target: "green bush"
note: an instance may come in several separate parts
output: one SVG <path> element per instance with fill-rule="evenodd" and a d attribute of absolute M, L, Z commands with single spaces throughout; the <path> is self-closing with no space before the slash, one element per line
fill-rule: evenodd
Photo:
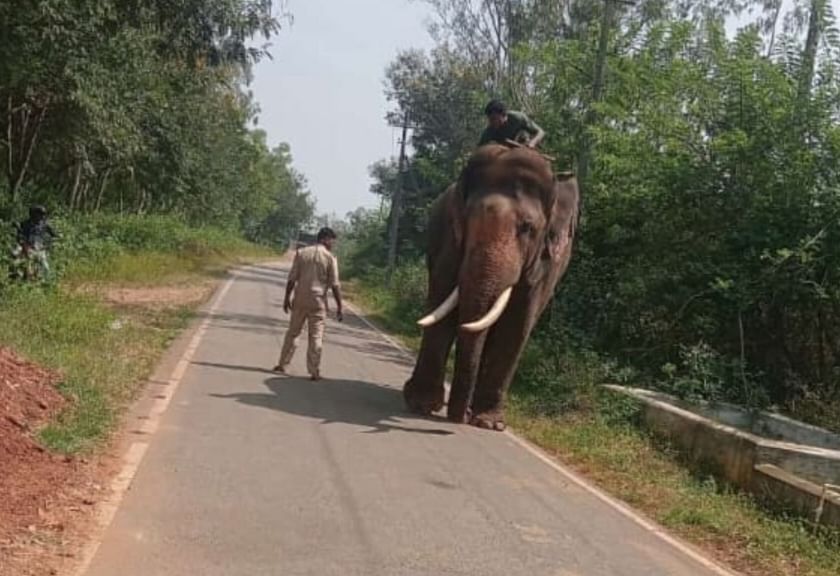
<path fill-rule="evenodd" d="M 135 255 L 139 253 L 167 255 L 176 255 L 187 260 L 254 252 L 253 246 L 235 232 L 211 227 L 191 227 L 182 220 L 171 216 L 150 216 L 102 214 L 53 218 L 52 225 L 60 237 L 54 244 L 49 255 L 55 278 L 59 278 L 73 270 L 82 271 L 84 276 L 97 277 L 105 273 L 106 263 L 113 264 L 121 255 Z M 7 281 L 5 271 L 8 267 L 9 253 L 14 241 L 13 226 L 5 223 L 2 230 L 9 230 L 0 237 L 0 263 L 4 271 L 0 286 Z"/>
<path fill-rule="evenodd" d="M 62 244 L 74 246 L 78 256 L 97 255 L 102 243 L 110 244 L 129 251 L 184 252 L 201 256 L 214 253 L 221 253 L 239 248 L 246 244 L 245 240 L 233 232 L 211 227 L 191 227 L 182 220 L 172 216 L 142 216 L 97 215 L 59 219 L 54 224 L 69 241 Z"/>
<path fill-rule="evenodd" d="M 364 274 L 356 274 L 355 278 L 362 286 L 366 303 L 377 312 L 378 319 L 386 324 L 387 328 L 403 335 L 411 335 L 417 332 L 416 320 L 422 317 L 425 311 L 427 276 L 425 265 L 418 261 L 403 263 L 396 269 L 389 283 L 386 271 L 375 267 L 368 268 Z"/>
<path fill-rule="evenodd" d="M 598 355 L 589 350 L 568 333 L 551 327 L 550 317 L 544 320 L 542 329 L 530 339 L 521 358 L 511 391 L 514 401 L 527 408 L 531 414 L 546 416 L 553 416 L 574 410 L 591 410 L 594 406 L 597 386 L 603 381 L 610 367 Z"/>
<path fill-rule="evenodd" d="M 741 362 L 723 356 L 706 343 L 701 342 L 693 346 L 681 346 L 679 364 L 666 363 L 662 368 L 664 378 L 658 381 L 659 388 L 678 397 L 689 400 L 727 401 L 741 404 L 753 408 L 765 408 L 769 403 L 769 397 L 757 378 L 752 374 L 747 372 L 746 367 Z"/>

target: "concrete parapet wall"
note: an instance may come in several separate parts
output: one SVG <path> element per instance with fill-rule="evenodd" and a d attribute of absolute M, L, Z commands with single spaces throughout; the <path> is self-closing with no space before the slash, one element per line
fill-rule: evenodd
<path fill-rule="evenodd" d="M 772 499 L 808 518 L 815 519 L 817 511 L 821 505 L 820 522 L 827 525 L 840 526 L 840 494 L 833 490 L 826 490 L 821 486 L 816 485 L 771 464 L 761 464 L 756 467 L 752 491 L 762 497 Z"/>
<path fill-rule="evenodd" d="M 714 413 L 714 407 L 703 405 L 691 410 L 685 402 L 661 393 L 618 386 L 606 386 L 611 390 L 633 397 L 642 403 L 644 424 L 653 432 L 670 440 L 697 466 L 710 471 L 718 477 L 745 490 L 777 500 L 813 519 L 823 488 L 826 484 L 840 485 L 840 451 L 823 447 L 833 443 L 834 434 L 783 418 L 773 432 L 777 438 L 781 427 L 797 431 L 794 436 L 801 439 L 814 438 L 820 446 L 810 446 L 762 437 L 730 424 L 739 418 L 734 407 L 727 405 L 723 411 L 727 424 L 708 417 Z M 830 491 L 825 499 L 821 522 L 840 526 L 840 496 Z M 776 421 L 761 414 L 765 422 Z"/>

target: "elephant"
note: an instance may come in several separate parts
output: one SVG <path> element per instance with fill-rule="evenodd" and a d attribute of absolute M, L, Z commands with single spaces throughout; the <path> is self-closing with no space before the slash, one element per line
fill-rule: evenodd
<path fill-rule="evenodd" d="M 505 430 L 504 405 L 507 392 L 532 329 L 545 310 L 569 264 L 578 219 L 579 191 L 576 177 L 570 173 L 554 174 L 548 160 L 535 150 L 490 144 L 475 150 L 455 182 L 434 201 L 429 212 L 426 264 L 428 269 L 427 315 L 417 323 L 424 328 L 420 350 L 411 376 L 402 388 L 408 410 L 427 416 L 442 409 L 445 403 L 445 372 L 450 351 L 457 338 L 455 366 L 447 409 L 448 420 L 497 431 Z"/>

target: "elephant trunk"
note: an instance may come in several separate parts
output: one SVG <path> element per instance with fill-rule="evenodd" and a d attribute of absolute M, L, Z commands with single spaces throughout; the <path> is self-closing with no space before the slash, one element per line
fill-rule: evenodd
<path fill-rule="evenodd" d="M 507 287 L 501 294 L 487 313 L 480 319 L 473 322 L 461 325 L 461 329 L 466 332 L 478 333 L 489 329 L 501 316 L 504 312 L 508 304 L 513 291 L 513 287 Z"/>
<path fill-rule="evenodd" d="M 487 330 L 500 318 L 510 298 L 513 286 L 518 283 L 523 266 L 522 255 L 517 238 L 517 221 L 515 208 L 511 200 L 504 196 L 495 196 L 486 199 L 474 209 L 474 213 L 468 217 L 466 224 L 466 248 L 460 271 L 458 288 L 459 316 L 462 331 L 477 333 Z"/>
<path fill-rule="evenodd" d="M 450 418 L 457 421 L 466 420 L 476 385 L 484 347 L 489 329 L 502 317 L 515 286 L 518 282 L 522 268 L 521 256 L 517 244 L 515 232 L 515 222 L 507 211 L 492 206 L 467 225 L 467 250 L 461 267 L 458 290 L 458 309 L 460 329 L 457 342 L 455 376 L 448 410 Z"/>

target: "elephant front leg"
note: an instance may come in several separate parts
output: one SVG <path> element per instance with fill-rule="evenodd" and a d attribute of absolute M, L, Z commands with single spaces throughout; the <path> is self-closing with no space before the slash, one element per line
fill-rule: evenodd
<path fill-rule="evenodd" d="M 467 334 L 462 332 L 459 336 L 456 352 L 455 371 L 450 393 L 449 402 L 447 409 L 447 418 L 453 422 L 462 423 L 469 422 L 472 413 L 470 409 L 475 388 L 475 383 L 479 371 L 482 351 L 486 338 L 486 333 L 474 334 Z"/>
<path fill-rule="evenodd" d="M 440 410 L 445 404 L 445 389 L 444 385 L 446 365 L 456 332 L 456 317 L 454 316 L 426 329 L 423 336 L 417 362 L 411 377 L 404 386 L 403 395 L 408 408 L 413 412 L 424 415 L 429 415 Z"/>
<path fill-rule="evenodd" d="M 452 312 L 435 324 L 424 329 L 420 349 L 412 375 L 403 387 L 403 396 L 409 410 L 416 413 L 427 416 L 442 409 L 445 403 L 445 388 L 446 364 L 457 332 L 457 313 Z M 430 256 L 429 262 L 428 307 L 429 312 L 442 304 L 455 288 L 458 264 L 453 251 L 443 251 Z"/>
<path fill-rule="evenodd" d="M 475 426 L 486 429 L 502 431 L 506 428 L 505 415 L 505 402 L 506 394 L 518 367 L 519 360 L 529 337 L 532 324 L 528 310 L 521 309 L 512 302 L 510 307 L 488 335 L 484 349 L 472 403 L 472 412 L 470 423 Z"/>

